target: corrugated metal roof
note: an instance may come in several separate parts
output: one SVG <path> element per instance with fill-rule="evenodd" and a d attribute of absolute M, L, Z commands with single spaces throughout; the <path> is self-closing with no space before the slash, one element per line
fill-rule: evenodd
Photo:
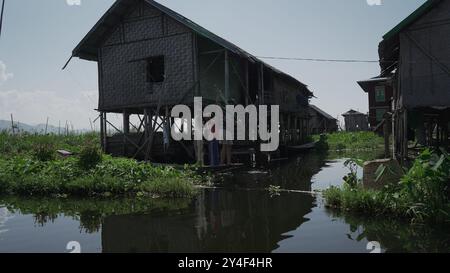
<path fill-rule="evenodd" d="M 330 120 L 338 120 L 327 113 L 316 106 L 314 105 L 309 105 L 310 108 L 317 112 L 321 115 Z"/>
<path fill-rule="evenodd" d="M 97 49 L 104 36 L 111 32 L 111 27 L 120 21 L 122 16 L 135 4 L 142 0 L 117 0 L 105 14 L 101 18 L 82 40 L 72 52 L 72 56 L 88 60 L 97 61 Z M 235 54 L 247 59 L 252 62 L 261 63 L 268 68 L 277 74 L 287 78 L 306 88 L 306 89 L 312 97 L 312 92 L 307 89 L 307 86 L 295 78 L 266 63 L 232 43 L 226 40 L 204 28 L 189 19 L 170 9 L 152 0 L 143 0 L 155 8 L 187 27 L 199 35 L 211 40 Z"/>

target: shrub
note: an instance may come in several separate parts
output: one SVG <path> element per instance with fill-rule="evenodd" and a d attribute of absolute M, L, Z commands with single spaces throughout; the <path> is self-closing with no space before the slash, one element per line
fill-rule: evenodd
<path fill-rule="evenodd" d="M 44 162 L 31 158 L 18 156 L 7 159 L 0 159 L 0 194 L 8 194 L 48 196 L 59 195 L 85 196 L 104 195 L 153 194 L 164 197 L 190 197 L 196 193 L 194 182 L 198 182 L 199 177 L 188 171 L 183 171 L 168 167 L 159 167 L 129 159 L 117 159 L 105 155 L 105 160 L 88 170 L 82 168 L 79 163 L 79 159 L 73 158 Z"/>
<path fill-rule="evenodd" d="M 44 137 L 40 137 L 36 142 L 33 147 L 33 151 L 35 158 L 39 160 L 44 162 L 53 160 L 55 156 L 55 149 L 53 144 L 49 139 Z"/>
<path fill-rule="evenodd" d="M 86 170 L 92 169 L 93 168 L 102 161 L 102 153 L 100 147 L 92 142 L 89 141 L 84 144 L 79 155 L 79 163 L 80 167 Z"/>
<path fill-rule="evenodd" d="M 400 187 L 400 196 L 408 202 L 412 204 L 409 212 L 417 219 L 422 220 L 425 218 L 433 218 L 439 220 L 446 219 L 450 219 L 450 207 L 448 193 L 450 178 L 450 157 L 444 150 L 440 153 L 433 152 L 425 149 L 415 161 L 412 167 L 405 176 L 401 180 Z"/>
<path fill-rule="evenodd" d="M 334 151 L 353 150 L 371 150 L 378 149 L 384 145 L 384 141 L 382 137 L 379 136 L 372 132 L 367 132 L 363 131 L 361 132 L 339 132 L 328 134 L 326 136 L 326 141 L 328 145 L 330 150 Z M 317 142 L 320 140 L 321 136 L 315 134 L 314 138 Z"/>
<path fill-rule="evenodd" d="M 407 172 L 398 184 L 387 186 L 382 191 L 373 191 L 365 189 L 359 184 L 356 186 L 349 186 L 347 180 L 344 188 L 339 188 L 333 187 L 324 191 L 324 195 L 327 206 L 341 210 L 372 215 L 387 215 L 393 217 L 401 217 L 408 218 L 415 222 L 450 222 L 450 202 L 448 194 L 450 179 L 450 157 L 445 151 L 439 152 L 432 152 L 426 149 L 415 161 L 412 168 Z"/>

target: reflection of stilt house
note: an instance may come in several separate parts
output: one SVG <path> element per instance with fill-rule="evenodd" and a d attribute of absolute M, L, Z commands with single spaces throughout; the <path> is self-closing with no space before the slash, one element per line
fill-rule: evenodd
<path fill-rule="evenodd" d="M 393 29 L 386 34 L 379 46 L 381 77 L 387 76 L 394 72 L 392 79 L 394 91 L 394 128 L 393 132 L 395 141 L 394 148 L 397 156 L 403 158 L 408 157 L 408 141 L 415 141 L 419 144 L 430 146 L 449 146 L 450 98 L 450 1 L 429 0 Z"/>
<path fill-rule="evenodd" d="M 118 155 L 157 160 L 161 158 L 180 158 L 184 155 L 192 161 L 203 161 L 203 145 L 192 141 L 172 142 L 167 146 L 161 129 L 176 122 L 169 117 L 171 109 L 174 105 L 183 104 L 192 107 L 195 96 L 202 96 L 204 104 L 280 105 L 280 114 L 281 138 L 287 143 L 301 144 L 307 137 L 307 114 L 309 99 L 312 95 L 306 86 L 294 78 L 270 66 L 231 43 L 217 36 L 177 13 L 153 1 L 147 0 L 118 0 L 113 5 L 73 51 L 73 55 L 82 59 L 98 62 L 99 82 L 99 103 L 98 110 L 101 114 L 101 131 L 102 145 L 107 152 Z M 119 130 L 108 121 L 107 113 L 123 114 L 123 130 Z M 255 145 L 253 143 L 242 141 L 235 143 L 234 148 L 247 148 Z M 130 115 L 138 116 L 140 122 L 130 128 Z M 118 133 L 112 136 L 107 135 L 107 127 L 113 127 Z"/>

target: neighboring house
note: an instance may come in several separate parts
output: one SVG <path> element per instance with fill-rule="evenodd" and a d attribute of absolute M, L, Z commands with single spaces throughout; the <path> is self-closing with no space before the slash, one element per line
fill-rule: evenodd
<path fill-rule="evenodd" d="M 148 0 L 117 0 L 82 40 L 73 51 L 72 56 L 91 61 L 97 62 L 99 79 L 99 100 L 98 109 L 101 119 L 101 139 L 104 150 L 110 154 L 149 159 L 172 157 L 176 159 L 187 158 L 191 161 L 203 162 L 205 144 L 201 141 L 170 142 L 170 145 L 162 144 L 167 142 L 160 129 L 174 125 L 174 119 L 169 116 L 174 105 L 184 104 L 193 109 L 194 97 L 203 97 L 203 105 L 213 104 L 273 105 L 280 105 L 280 120 L 290 122 L 281 122 L 281 131 L 289 135 L 290 142 L 304 143 L 308 136 L 308 106 L 312 93 L 307 86 L 293 77 L 271 66 L 233 44 L 207 30 L 181 15 L 154 1 Z M 108 113 L 123 114 L 123 130 L 116 129 L 107 119 Z M 130 132 L 130 114 L 141 121 L 135 128 L 137 132 Z M 253 142 L 235 142 L 235 146 L 254 147 Z M 106 128 L 110 126 L 118 133 L 109 137 Z"/>
<path fill-rule="evenodd" d="M 325 133 L 336 132 L 338 129 L 338 120 L 314 105 L 310 105 L 309 110 L 310 119 L 309 124 L 309 130 L 311 134 L 320 134 Z"/>
<path fill-rule="evenodd" d="M 385 112 L 391 112 L 392 110 L 393 87 L 392 86 L 391 77 L 376 77 L 371 79 L 357 82 L 368 95 L 369 109 L 368 123 L 369 122 L 370 129 L 375 130 L 378 126 L 383 120 Z"/>
<path fill-rule="evenodd" d="M 450 0 L 428 0 L 419 8 L 385 35 L 379 46 L 381 73 L 380 77 L 391 77 L 393 89 L 393 112 L 394 126 L 393 130 L 395 155 L 399 158 L 408 158 L 408 142 L 413 141 L 426 146 L 442 146 L 449 147 L 450 107 Z"/>
<path fill-rule="evenodd" d="M 345 121 L 345 130 L 349 132 L 361 131 L 365 131 L 369 130 L 368 124 L 368 120 L 367 115 L 351 109 L 347 112 L 341 115 L 344 117 Z"/>

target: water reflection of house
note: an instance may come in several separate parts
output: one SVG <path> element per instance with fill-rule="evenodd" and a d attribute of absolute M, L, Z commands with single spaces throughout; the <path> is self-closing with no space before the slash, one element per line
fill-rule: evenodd
<path fill-rule="evenodd" d="M 366 131 L 369 129 L 368 124 L 368 120 L 367 115 L 352 109 L 347 112 L 341 115 L 344 117 L 345 123 L 345 130 L 350 132 L 361 131 Z"/>
<path fill-rule="evenodd" d="M 408 156 L 408 142 L 413 141 L 426 146 L 449 146 L 450 106 L 450 21 L 450 1 L 436 0 L 428 0 L 409 16 L 386 34 L 379 45 L 379 51 L 381 71 L 380 78 L 389 77 L 384 83 L 380 83 L 379 88 L 384 84 L 386 89 L 393 88 L 393 112 L 394 126 L 393 130 L 395 154 L 399 158 L 404 158 Z"/>
<path fill-rule="evenodd" d="M 204 192 L 204 202 L 198 203 L 182 213 L 170 212 L 158 214 L 110 216 L 105 218 L 102 228 L 102 242 L 103 252 L 269 252 L 277 248 L 277 243 L 285 238 L 284 233 L 295 229 L 308 220 L 304 216 L 310 212 L 313 205 L 314 197 L 308 195 L 290 194 L 283 195 L 277 198 L 271 198 L 267 192 L 261 191 L 242 191 L 213 190 Z"/>
<path fill-rule="evenodd" d="M 338 129 L 338 120 L 327 113 L 318 107 L 314 105 L 310 105 L 309 110 L 310 119 L 309 124 L 309 132 L 312 134 L 319 134 L 332 132 L 336 132 Z"/>
<path fill-rule="evenodd" d="M 8 220 L 12 217 L 11 214 L 6 207 L 0 207 L 0 232 L 1 234 L 4 230 L 2 228 Z"/>

